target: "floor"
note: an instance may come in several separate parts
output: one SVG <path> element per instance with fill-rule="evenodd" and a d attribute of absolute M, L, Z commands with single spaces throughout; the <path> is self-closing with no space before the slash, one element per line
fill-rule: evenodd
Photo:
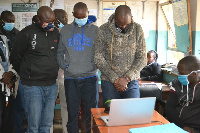
<path fill-rule="evenodd" d="M 55 109 L 54 120 L 54 128 L 53 133 L 62 133 L 62 124 L 61 113 L 60 109 Z"/>

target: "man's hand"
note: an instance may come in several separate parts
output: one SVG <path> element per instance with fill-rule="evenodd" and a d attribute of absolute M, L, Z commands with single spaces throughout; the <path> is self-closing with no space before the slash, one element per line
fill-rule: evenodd
<path fill-rule="evenodd" d="M 118 92 L 119 91 L 127 91 L 125 90 L 129 87 L 127 85 L 129 82 L 128 78 L 124 77 L 120 78 L 119 78 L 115 81 L 114 85 Z"/>
<path fill-rule="evenodd" d="M 6 84 L 9 89 L 12 89 L 14 84 L 14 82 L 12 80 L 10 83 Z"/>
<path fill-rule="evenodd" d="M 8 71 L 10 72 L 5 72 L 2 76 L 2 81 L 4 84 L 8 84 L 12 81 L 13 73 L 14 72 Z"/>
<path fill-rule="evenodd" d="M 118 84 L 114 83 L 114 87 L 115 87 L 117 91 L 126 91 L 127 88 L 124 87 Z"/>
<path fill-rule="evenodd" d="M 190 133 L 195 133 L 194 130 L 189 127 L 183 127 L 184 130 L 189 132 Z"/>

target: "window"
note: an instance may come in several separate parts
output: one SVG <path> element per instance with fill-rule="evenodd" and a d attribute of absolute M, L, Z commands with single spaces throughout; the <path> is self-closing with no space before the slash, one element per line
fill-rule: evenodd
<path fill-rule="evenodd" d="M 172 63 L 176 65 L 177 65 L 178 61 L 184 57 L 184 53 L 177 50 L 176 41 L 175 29 L 173 17 L 173 11 L 172 4 L 168 2 L 169 3 L 165 3 L 161 4 L 161 8 L 163 12 L 167 22 L 168 26 L 168 40 L 167 57 L 167 63 Z"/>

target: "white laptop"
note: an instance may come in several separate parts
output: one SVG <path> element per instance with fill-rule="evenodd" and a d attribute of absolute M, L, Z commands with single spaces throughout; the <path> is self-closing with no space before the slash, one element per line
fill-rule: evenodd
<path fill-rule="evenodd" d="M 118 126 L 125 125 L 142 124 L 151 123 L 154 109 L 155 105 L 156 97 L 147 97 L 143 98 L 138 98 L 120 99 L 112 99 L 110 105 L 110 109 L 109 116 L 101 116 L 101 119 L 105 122 L 107 126 Z"/>

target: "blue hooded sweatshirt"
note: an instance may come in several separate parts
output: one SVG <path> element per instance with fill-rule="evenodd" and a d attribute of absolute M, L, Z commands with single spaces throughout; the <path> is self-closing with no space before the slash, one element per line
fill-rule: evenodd
<path fill-rule="evenodd" d="M 78 26 L 74 21 L 70 24 L 65 25 L 61 30 L 60 32 L 60 36 L 58 48 L 57 53 L 57 58 L 59 66 L 64 70 L 66 79 L 78 79 L 91 77 L 97 75 L 97 69 L 94 62 L 94 43 L 96 39 L 98 30 L 98 27 L 93 24 L 96 20 L 96 16 L 88 16 L 88 20 L 85 26 Z"/>

